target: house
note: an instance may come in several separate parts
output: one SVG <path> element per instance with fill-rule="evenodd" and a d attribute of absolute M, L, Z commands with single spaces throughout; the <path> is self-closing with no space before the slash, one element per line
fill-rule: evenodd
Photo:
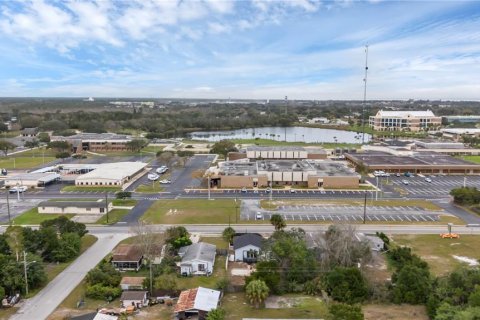
<path fill-rule="evenodd" d="M 261 235 L 254 233 L 247 233 L 233 238 L 233 246 L 235 254 L 235 261 L 240 261 L 250 263 L 257 261 L 257 257 L 260 251 L 262 244 L 263 238 Z"/>
<path fill-rule="evenodd" d="M 120 270 L 133 270 L 138 271 L 141 267 L 142 263 L 143 255 L 139 247 L 135 245 L 121 244 L 114 250 L 112 259 L 112 263 L 115 269 Z"/>
<path fill-rule="evenodd" d="M 385 246 L 385 244 L 383 240 L 379 237 L 375 235 L 370 235 L 361 233 L 357 233 L 356 236 L 357 240 L 366 242 L 369 246 L 371 251 L 380 251 L 384 250 Z"/>
<path fill-rule="evenodd" d="M 106 314 L 98 312 L 93 312 L 85 314 L 77 316 L 76 316 L 69 318 L 72 320 L 117 320 L 118 318 L 117 316 L 111 315 Z"/>
<path fill-rule="evenodd" d="M 123 291 L 134 290 L 141 290 L 145 289 L 143 284 L 146 278 L 147 277 L 123 277 L 120 283 L 121 288 Z"/>
<path fill-rule="evenodd" d="M 38 128 L 24 128 L 21 133 L 22 136 L 25 137 L 36 137 L 38 134 Z"/>
<path fill-rule="evenodd" d="M 221 292 L 219 291 L 201 287 L 187 290 L 181 292 L 174 310 L 176 318 L 182 320 L 192 316 L 197 316 L 199 320 L 205 319 L 209 311 L 217 308 L 219 303 Z"/>
<path fill-rule="evenodd" d="M 148 305 L 148 292 L 146 291 L 124 291 L 121 296 L 120 299 L 120 303 L 121 301 L 123 307 L 127 307 L 132 306 L 138 309 Z"/>
<path fill-rule="evenodd" d="M 213 273 L 213 269 L 215 261 L 216 251 L 216 246 L 214 245 L 202 242 L 199 242 L 185 247 L 181 247 L 178 254 L 182 259 L 180 263 L 180 273 L 183 275 L 209 275 Z"/>
<path fill-rule="evenodd" d="M 113 206 L 112 202 L 109 202 L 107 207 L 104 201 L 44 201 L 38 204 L 38 212 L 48 214 L 77 214 L 90 215 L 88 214 L 96 215 L 105 214 L 108 208 L 108 212 L 112 210 Z"/>

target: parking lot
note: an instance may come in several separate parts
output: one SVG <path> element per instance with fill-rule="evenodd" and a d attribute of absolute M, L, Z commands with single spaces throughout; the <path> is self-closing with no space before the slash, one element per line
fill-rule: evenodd
<path fill-rule="evenodd" d="M 243 200 L 241 210 L 241 219 L 246 220 L 269 220 L 273 214 L 280 214 L 286 221 L 311 222 L 337 222 L 341 221 L 358 222 L 363 221 L 363 206 L 335 205 L 315 205 L 281 206 L 275 211 L 264 210 L 259 207 L 258 201 L 254 200 Z M 438 221 L 440 215 L 445 213 L 442 211 L 429 211 L 418 207 L 408 206 L 367 206 L 366 220 L 373 222 L 384 222 L 388 221 L 395 222 L 429 222 Z M 261 214 L 261 218 L 255 217 L 259 211 Z"/>
<path fill-rule="evenodd" d="M 23 200 L 21 197 L 21 201 L 17 201 L 17 195 L 11 195 L 9 203 L 10 205 L 10 213 L 11 219 L 15 218 L 24 212 L 32 208 L 36 207 L 41 200 L 29 199 Z M 6 199 L 2 198 L 0 201 L 0 223 L 8 223 L 8 212 Z"/>
<path fill-rule="evenodd" d="M 406 177 L 391 177 L 389 178 L 394 187 L 399 187 L 407 191 L 411 195 L 420 195 L 443 196 L 448 196 L 451 189 L 455 188 L 462 187 L 464 183 L 464 176 L 440 176 L 430 177 L 431 182 L 425 182 L 426 177 L 417 175 L 417 176 L 408 178 Z M 466 185 L 470 187 L 480 187 L 480 176 L 466 176 Z M 408 181 L 408 185 L 404 184 L 403 180 Z"/>
<path fill-rule="evenodd" d="M 295 189 L 295 194 L 304 195 L 317 195 L 321 194 L 326 195 L 363 195 L 365 191 L 355 190 L 321 190 L 299 189 Z M 252 196 L 268 196 L 269 194 L 266 190 L 262 189 L 256 192 L 250 188 L 245 192 L 243 192 L 239 189 L 212 189 L 210 192 L 213 194 L 224 194 L 229 195 L 240 194 Z M 291 196 L 292 194 L 290 190 L 278 189 L 272 189 L 272 195 L 287 195 Z M 204 194 L 208 193 L 208 190 L 199 190 L 193 189 L 191 190 L 187 189 L 185 194 Z"/>

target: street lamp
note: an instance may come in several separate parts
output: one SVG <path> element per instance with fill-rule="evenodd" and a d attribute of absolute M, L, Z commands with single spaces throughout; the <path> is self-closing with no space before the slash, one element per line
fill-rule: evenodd
<path fill-rule="evenodd" d="M 28 294 L 28 282 L 27 267 L 32 264 L 37 262 L 35 261 L 27 262 L 26 258 L 27 254 L 24 250 L 23 253 L 23 257 L 24 257 L 23 261 L 24 267 L 25 285 L 25 291 L 27 296 Z"/>

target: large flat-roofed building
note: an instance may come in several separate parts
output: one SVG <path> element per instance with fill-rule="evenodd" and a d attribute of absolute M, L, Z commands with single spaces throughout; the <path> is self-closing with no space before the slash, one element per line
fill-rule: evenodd
<path fill-rule="evenodd" d="M 53 172 L 39 172 L 35 173 L 29 173 L 21 174 L 5 178 L 5 186 L 9 187 L 20 186 L 24 186 L 33 188 L 38 187 L 42 187 L 50 183 L 60 180 L 60 174 Z"/>
<path fill-rule="evenodd" d="M 75 185 L 80 186 L 121 186 L 143 171 L 147 164 L 142 162 L 117 162 L 115 163 L 109 163 L 101 164 L 95 169 L 85 174 L 78 176 L 75 180 Z"/>
<path fill-rule="evenodd" d="M 72 145 L 72 153 L 79 153 L 83 151 L 104 152 L 127 151 L 127 143 L 131 141 L 132 137 L 128 135 L 117 134 L 113 133 L 81 133 L 67 137 L 59 136 L 53 136 L 50 141 L 66 141 Z"/>
<path fill-rule="evenodd" d="M 442 135 L 444 138 L 448 138 L 457 141 L 461 140 L 463 136 L 478 137 L 480 136 L 480 129 L 478 128 L 444 128 L 446 129 L 441 129 Z"/>
<path fill-rule="evenodd" d="M 300 159 L 298 160 L 307 159 L 327 159 L 327 153 L 324 149 L 318 148 L 307 148 L 295 146 L 251 146 L 246 148 L 243 152 L 233 152 L 228 154 L 229 160 L 247 159 L 252 160 L 266 159 L 274 160 L 289 159 L 287 160 Z"/>
<path fill-rule="evenodd" d="M 38 213 L 47 214 L 79 214 L 88 215 L 90 214 L 95 215 L 104 214 L 108 211 L 105 209 L 111 210 L 113 206 L 111 202 L 106 206 L 104 201 L 45 201 L 38 204 Z"/>
<path fill-rule="evenodd" d="M 434 115 L 432 111 L 429 110 L 425 111 L 389 111 L 379 110 L 375 116 L 370 116 L 369 121 L 370 127 L 378 131 L 414 131 L 412 132 L 434 129 L 440 127 L 442 122 L 441 118 Z"/>
<path fill-rule="evenodd" d="M 407 172 L 414 173 L 437 174 L 480 174 L 480 165 L 446 155 L 433 152 L 428 153 L 415 153 L 411 155 L 397 155 L 379 152 L 366 152 L 368 153 L 346 154 L 346 159 L 358 167 L 363 166 L 369 171 L 381 170 L 386 172 L 395 173 L 403 173 Z"/>
<path fill-rule="evenodd" d="M 320 187 L 331 188 L 358 188 L 359 184 L 359 175 L 349 168 L 340 162 L 321 160 L 259 160 L 253 162 L 237 161 L 233 161 L 221 163 L 212 178 L 213 183 L 223 188 L 262 187 L 287 185 L 296 186 L 306 186 L 310 188 L 316 188 Z"/>
<path fill-rule="evenodd" d="M 456 115 L 454 116 L 443 116 L 444 122 L 449 123 L 456 123 L 454 122 L 461 123 L 480 123 L 480 115 Z"/>

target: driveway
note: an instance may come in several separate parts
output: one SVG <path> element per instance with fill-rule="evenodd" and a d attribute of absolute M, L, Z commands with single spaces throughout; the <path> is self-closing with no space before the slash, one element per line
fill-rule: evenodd
<path fill-rule="evenodd" d="M 43 289 L 36 295 L 32 298 L 27 300 L 17 313 L 10 318 L 16 320 L 39 320 L 46 319 L 82 280 L 90 269 L 94 268 L 120 241 L 130 236 L 128 233 L 105 233 L 101 234 L 95 234 L 98 238 L 97 242 L 79 257 L 66 269 L 55 278 Z"/>

